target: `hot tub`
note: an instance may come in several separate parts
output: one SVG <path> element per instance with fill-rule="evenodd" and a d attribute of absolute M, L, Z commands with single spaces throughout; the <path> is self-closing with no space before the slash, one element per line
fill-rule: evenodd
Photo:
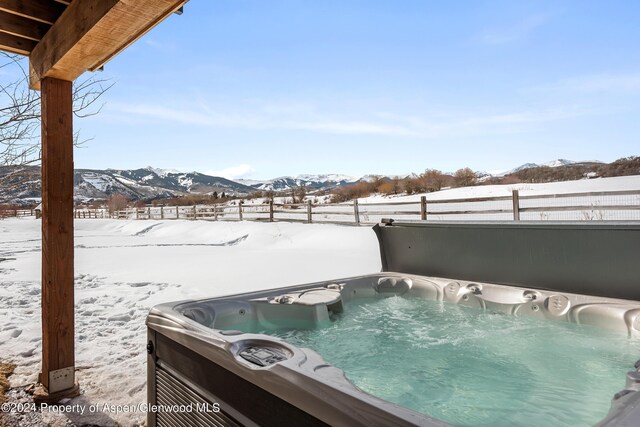
<path fill-rule="evenodd" d="M 148 425 L 341 425 L 346 426 L 447 425 L 448 398 L 426 410 L 412 400 L 383 399 L 363 390 L 383 390 L 377 395 L 394 394 L 403 383 L 392 383 L 399 375 L 420 376 L 426 390 L 436 393 L 426 403 L 434 403 L 442 390 L 460 394 L 461 386 L 452 391 L 447 387 L 448 377 L 457 384 L 474 383 L 486 386 L 483 393 L 465 395 L 461 401 L 470 407 L 471 418 L 448 418 L 455 424 L 494 424 L 496 413 L 478 418 L 482 398 L 495 400 L 492 376 L 499 376 L 502 360 L 519 363 L 519 344 L 526 353 L 540 347 L 549 359 L 532 368 L 531 361 L 516 370 L 550 371 L 541 384 L 570 367 L 571 363 L 555 367 L 553 351 L 584 333 L 621 351 L 603 360 L 629 366 L 629 372 L 604 369 L 590 359 L 575 356 L 576 372 L 586 371 L 588 377 L 603 374 L 620 387 L 604 399 L 611 410 L 602 414 L 601 425 L 638 425 L 640 421 L 640 376 L 633 358 L 640 329 L 640 274 L 636 259 L 640 253 L 640 225 L 627 223 L 396 223 L 389 221 L 374 228 L 380 240 L 383 272 L 364 276 L 204 300 L 175 302 L 154 307 L 148 317 L 148 402 L 160 409 L 149 412 Z M 437 357 L 443 335 L 447 345 L 460 346 L 459 338 L 479 335 L 474 324 L 488 319 L 486 330 L 509 338 L 509 352 L 493 347 L 487 356 L 477 357 L 468 348 L 452 357 Z M 572 425 L 572 411 L 550 422 L 558 408 L 542 405 L 531 413 L 548 415 L 528 421 L 527 425 Z M 370 362 L 380 355 L 385 377 L 376 383 L 371 371 L 359 372 L 358 360 Z M 444 310 L 446 319 L 463 324 L 453 334 L 437 334 L 447 324 L 431 322 Z M 346 358 L 337 359 L 331 346 L 314 340 L 314 332 L 301 334 L 297 331 L 322 331 L 325 341 L 346 352 Z M 551 397 L 560 404 L 582 390 L 552 390 Z M 341 336 L 336 327 L 354 321 L 361 334 Z M 437 332 L 405 331 L 402 326 L 417 320 Z M 465 361 L 455 370 L 440 365 L 450 359 Z M 428 376 L 415 368 L 415 361 L 426 362 L 430 369 Z M 359 337 L 379 333 L 384 335 L 364 344 Z M 306 347 L 303 337 L 324 350 L 319 353 Z M 332 358 L 349 367 L 345 372 L 327 361 Z M 358 310 L 367 314 L 364 321 L 348 317 Z M 505 419 L 518 408 L 508 407 L 501 418 Z M 528 387 L 519 385 L 508 393 L 519 393 Z M 539 329 L 550 325 L 577 329 Z M 409 347 L 397 338 L 409 337 Z M 183 410 L 166 410 L 179 404 Z"/>

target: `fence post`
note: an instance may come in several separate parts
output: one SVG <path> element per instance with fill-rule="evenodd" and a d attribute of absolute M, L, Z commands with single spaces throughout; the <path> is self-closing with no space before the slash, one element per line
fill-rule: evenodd
<path fill-rule="evenodd" d="M 360 225 L 360 217 L 359 210 L 358 199 L 355 199 L 354 202 L 354 209 L 355 223 L 356 225 Z"/>
<path fill-rule="evenodd" d="M 217 221 L 218 219 L 218 211 L 217 206 L 215 203 L 213 206 L 214 218 L 214 220 Z"/>
<path fill-rule="evenodd" d="M 161 206 L 160 209 L 161 220 L 164 220 L 164 213 L 163 206 Z"/>
<path fill-rule="evenodd" d="M 312 201 L 310 200 L 308 200 L 307 211 L 308 223 L 312 223 Z"/>
<path fill-rule="evenodd" d="M 147 218 L 145 219 L 151 219 L 151 209 L 150 207 L 146 207 L 146 212 Z"/>
<path fill-rule="evenodd" d="M 274 215 L 273 200 L 270 200 L 269 203 L 269 222 L 273 222 L 274 220 Z"/>
<path fill-rule="evenodd" d="M 244 201 L 240 200 L 238 205 L 239 209 L 239 221 L 241 221 L 243 220 L 243 216 L 242 209 L 243 202 Z"/>
<path fill-rule="evenodd" d="M 139 219 L 139 209 L 136 205 L 135 210 L 135 218 L 136 220 Z"/>
<path fill-rule="evenodd" d="M 197 207 L 195 204 L 193 207 L 193 220 L 196 220 L 197 218 Z"/>
<path fill-rule="evenodd" d="M 427 218 L 427 201 L 426 196 L 421 196 L 420 205 L 420 210 L 421 220 L 426 220 Z"/>
<path fill-rule="evenodd" d="M 514 221 L 518 221 L 520 220 L 519 201 L 519 192 L 518 190 L 514 190 L 512 191 L 513 211 L 513 217 Z"/>

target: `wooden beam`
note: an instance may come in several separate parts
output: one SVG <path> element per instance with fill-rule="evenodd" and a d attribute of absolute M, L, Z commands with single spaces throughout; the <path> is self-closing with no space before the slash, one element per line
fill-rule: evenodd
<path fill-rule="evenodd" d="M 85 0 L 72 2 L 30 54 L 30 76 L 31 88 L 38 89 L 42 78 L 49 77 L 72 81 L 87 70 L 94 71 L 100 67 L 184 4 L 186 0 Z"/>
<path fill-rule="evenodd" d="M 72 82 L 46 77 L 42 82 L 42 203 L 43 207 L 42 225 L 42 369 L 40 380 L 49 393 L 56 393 L 74 386 L 74 250 L 73 225 L 73 169 Z"/>
<path fill-rule="evenodd" d="M 51 26 L 47 24 L 31 20 L 22 16 L 16 15 L 0 10 L 0 30 L 2 32 L 37 41 L 41 40 Z"/>
<path fill-rule="evenodd" d="M 35 41 L 0 32 L 0 50 L 2 50 L 18 54 L 25 55 L 29 55 L 30 53 L 36 45 Z"/>
<path fill-rule="evenodd" d="M 14 0 L 0 0 L 0 10 L 12 14 L 20 16 L 44 23 L 51 25 L 55 22 L 65 9 L 63 4 L 50 1 L 15 0 Z"/>

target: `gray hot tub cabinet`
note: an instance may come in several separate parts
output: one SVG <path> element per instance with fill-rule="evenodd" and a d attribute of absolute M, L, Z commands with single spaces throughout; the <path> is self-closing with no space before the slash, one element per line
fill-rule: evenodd
<path fill-rule="evenodd" d="M 364 393 L 347 380 L 343 372 L 327 363 L 317 353 L 256 332 L 285 327 L 313 328 L 328 322 L 353 299 L 401 295 L 431 299 L 513 314 L 592 325 L 640 336 L 640 223 L 597 222 L 564 223 L 546 222 L 394 222 L 389 220 L 373 228 L 379 239 L 383 271 L 370 275 L 212 299 L 164 304 L 153 308 L 148 317 L 148 401 L 159 409 L 148 413 L 148 426 L 230 426 L 235 425 L 294 426 L 443 426 L 448 424 Z M 640 373 L 631 367 L 625 383 L 621 377 L 621 392 L 614 397 L 610 413 L 599 425 L 606 426 L 640 426 Z"/>

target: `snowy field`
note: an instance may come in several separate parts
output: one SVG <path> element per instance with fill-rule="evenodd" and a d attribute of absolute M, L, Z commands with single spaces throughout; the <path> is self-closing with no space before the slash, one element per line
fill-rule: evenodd
<path fill-rule="evenodd" d="M 371 228 L 313 224 L 191 221 L 143 221 L 86 219 L 75 221 L 76 251 L 76 353 L 77 377 L 84 395 L 74 400 L 86 404 L 103 403 L 127 405 L 146 402 L 146 330 L 144 322 L 148 310 L 155 304 L 193 298 L 209 297 L 338 278 L 375 272 L 381 269 L 376 238 Z M 31 218 L 0 220 L 0 355 L 0 359 L 19 365 L 11 379 L 13 387 L 35 382 L 39 371 L 41 338 L 40 313 L 40 222 Z M 95 415 L 91 418 L 71 417 L 78 423 L 134 425 L 145 420 L 145 414 L 133 414 L 115 416 Z"/>

